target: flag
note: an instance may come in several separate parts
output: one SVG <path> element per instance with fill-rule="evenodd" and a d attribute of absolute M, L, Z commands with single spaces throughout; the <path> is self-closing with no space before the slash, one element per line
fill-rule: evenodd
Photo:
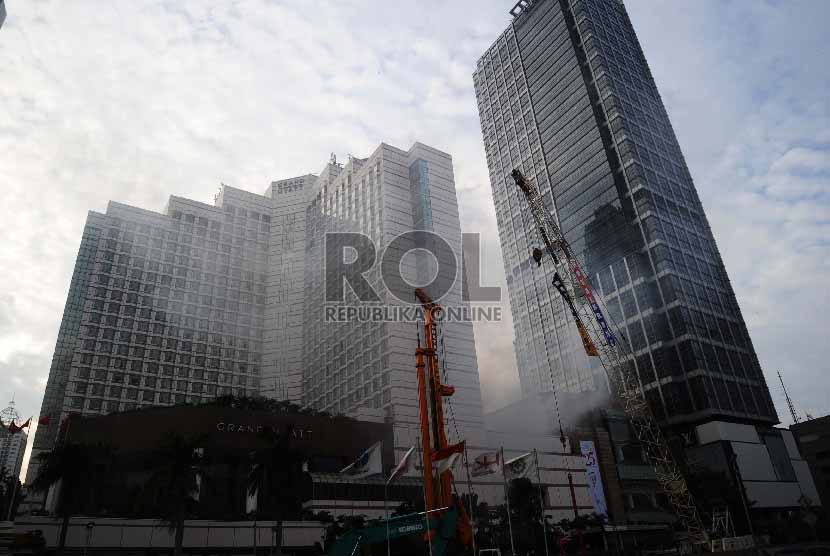
<path fill-rule="evenodd" d="M 506 480 L 511 480 L 530 476 L 536 472 L 535 465 L 535 460 L 533 457 L 533 452 L 529 452 L 525 454 L 504 462 L 503 467 L 504 476 Z"/>
<path fill-rule="evenodd" d="M 42 425 L 47 426 L 49 425 L 51 419 L 49 415 L 43 415 L 45 416 L 40 416 L 38 420 L 38 425 Z"/>
<path fill-rule="evenodd" d="M 409 472 L 411 467 L 410 462 L 410 458 L 415 449 L 415 446 L 412 446 L 404 455 L 400 461 L 392 471 L 387 481 L 387 484 L 390 483 L 399 476 Z"/>
<path fill-rule="evenodd" d="M 598 356 L 597 350 L 594 344 L 590 338 L 584 326 L 580 320 L 576 321 L 577 326 L 585 351 L 588 356 Z"/>
<path fill-rule="evenodd" d="M 432 455 L 432 461 L 438 463 L 436 471 L 438 475 L 446 471 L 451 470 L 454 465 L 462 453 L 463 455 L 465 448 L 465 441 L 460 442 L 435 451 Z"/>
<path fill-rule="evenodd" d="M 483 476 L 493 474 L 498 472 L 500 468 L 500 451 L 484 453 L 475 458 L 471 475 L 475 477 Z"/>
<path fill-rule="evenodd" d="M 461 453 L 453 453 L 446 458 L 438 460 L 438 464 L 436 472 L 439 476 L 443 473 L 452 469 L 456 462 L 461 457 Z"/>
<path fill-rule="evenodd" d="M 357 478 L 362 478 L 382 473 L 381 447 L 383 443 L 377 442 L 365 451 L 351 464 L 341 470 L 340 472 Z"/>
<path fill-rule="evenodd" d="M 257 511 L 258 505 L 258 488 L 252 492 L 246 490 L 246 506 L 245 513 L 249 514 Z"/>
<path fill-rule="evenodd" d="M 11 421 L 8 427 L 9 433 L 14 434 L 21 431 L 25 428 L 29 428 L 31 421 L 30 417 L 25 423 L 19 426 L 15 424 L 14 420 Z"/>
<path fill-rule="evenodd" d="M 189 495 L 194 501 L 199 502 L 201 493 L 202 478 L 200 473 L 195 473 L 195 483 L 194 488 L 190 491 Z"/>
<path fill-rule="evenodd" d="M 444 448 L 439 449 L 432 453 L 432 461 L 434 462 L 448 458 L 454 454 L 463 454 L 465 447 L 465 440 L 456 444 L 450 445 Z"/>

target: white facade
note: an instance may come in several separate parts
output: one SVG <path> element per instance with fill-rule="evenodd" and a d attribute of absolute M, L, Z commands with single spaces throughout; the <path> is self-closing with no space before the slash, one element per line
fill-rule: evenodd
<path fill-rule="evenodd" d="M 361 233 L 372 240 L 379 259 L 397 236 L 415 229 L 431 231 L 441 236 L 450 246 L 457 261 L 461 261 L 461 233 L 451 156 L 417 142 L 407 152 L 383 143 L 366 159 L 351 158 L 346 165 L 328 164 L 309 195 L 307 231 L 306 308 L 303 404 L 334 413 L 352 411 L 362 405 L 384 409 L 395 424 L 396 451 L 399 457 L 414 443 L 418 426 L 418 407 L 415 370 L 416 326 L 415 322 L 324 322 L 325 278 L 322 272 L 326 234 L 333 232 Z M 443 324 L 439 357 L 446 373 L 446 383 L 456 387 L 456 393 L 446 405 L 447 429 L 450 443 L 465 438 L 470 443 L 479 445 L 484 441 L 479 380 L 472 322 L 453 322 Z M 394 297 L 383 282 L 379 261 L 365 274 L 384 306 L 401 306 L 407 303 Z M 402 260 L 402 271 L 409 281 L 417 283 L 425 260 L 414 256 Z M 461 307 L 461 266 L 453 286 L 439 302 L 446 307 Z M 410 298 L 414 302 L 414 286 Z"/>
<path fill-rule="evenodd" d="M 70 520 L 67 532 L 66 547 L 78 551 L 86 549 L 115 554 L 122 552 L 131 553 L 144 549 L 169 550 L 174 546 L 175 531 L 170 529 L 168 525 L 157 520 L 145 519 L 131 519 L 74 517 Z M 264 520 L 258 521 L 230 521 L 186 520 L 184 527 L 183 548 L 193 550 L 206 547 L 229 550 L 251 547 L 255 545 L 261 548 L 274 546 L 276 522 Z M 297 522 L 287 521 L 282 523 L 283 529 L 282 545 L 286 548 L 301 548 L 310 547 L 317 543 L 323 544 L 326 526 L 312 521 Z M 57 547 L 61 525 L 60 520 L 46 517 L 26 517 L 15 520 L 15 531 L 20 534 L 36 530 L 41 530 L 47 547 Z M 256 530 L 256 543 L 254 536 Z"/>

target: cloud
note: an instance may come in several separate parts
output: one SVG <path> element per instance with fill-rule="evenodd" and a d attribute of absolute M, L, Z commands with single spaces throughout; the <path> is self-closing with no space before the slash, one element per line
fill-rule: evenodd
<path fill-rule="evenodd" d="M 43 387 L 87 210 L 103 210 L 110 199 L 160 211 L 170 193 L 210 203 L 220 181 L 262 193 L 270 180 L 319 170 L 330 152 L 367 154 L 381 141 L 405 147 L 417 139 L 453 154 L 463 229 L 484 232 L 483 281 L 504 286 L 502 261 L 471 76 L 477 58 L 508 24 L 509 1 L 380 3 L 363 0 L 320 0 L 311 11 L 304 4 L 254 0 L 211 2 L 191 0 L 132 3 L 62 2 L 8 2 L 9 15 L 0 34 L 0 182 L 4 246 L 0 255 L 0 367 L 33 392 Z M 810 385 L 827 383 L 820 371 L 829 354 L 820 334 L 829 300 L 818 288 L 826 278 L 828 110 L 825 64 L 827 3 L 736 3 L 627 0 L 628 7 L 698 187 L 765 370 L 785 369 L 797 401 L 819 413 L 830 407 Z M 504 323 L 475 326 L 486 408 L 516 400 L 519 393 L 506 295 Z M 38 412 L 39 394 L 18 404 L 27 413 Z"/>

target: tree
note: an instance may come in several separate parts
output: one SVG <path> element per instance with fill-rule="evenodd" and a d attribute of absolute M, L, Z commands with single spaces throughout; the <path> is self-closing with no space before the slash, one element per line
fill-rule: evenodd
<path fill-rule="evenodd" d="M 6 467 L 0 467 L 0 521 L 4 520 L 6 515 L 6 507 L 8 500 L 10 497 L 10 489 L 13 485 L 10 481 L 11 477 Z"/>
<path fill-rule="evenodd" d="M 281 553 L 282 528 L 284 520 L 289 517 L 300 515 L 302 504 L 307 498 L 310 478 L 304 468 L 307 455 L 295 447 L 291 441 L 293 437 L 293 427 L 288 427 L 282 434 L 269 429 L 263 430 L 261 434 L 262 446 L 251 453 L 251 465 L 247 480 L 248 495 L 257 497 L 257 515 L 265 514 L 270 515 L 277 521 L 276 532 L 277 554 Z"/>
<path fill-rule="evenodd" d="M 542 520 L 543 516 L 539 488 L 526 478 L 519 478 L 510 481 L 508 492 L 515 545 L 518 552 L 526 553 L 533 549 L 538 553 L 543 553 L 544 547 Z"/>
<path fill-rule="evenodd" d="M 198 501 L 202 481 L 206 479 L 203 451 L 204 436 L 193 438 L 171 432 L 164 437 L 152 460 L 153 472 L 147 484 L 147 492 L 154 498 L 155 506 L 164 520 L 175 533 L 174 556 L 180 556 L 182 552 L 184 522 L 189 513 L 193 512 Z"/>
<path fill-rule="evenodd" d="M 79 510 L 88 499 L 92 485 L 97 478 L 96 464 L 101 462 L 102 456 L 109 451 L 104 447 L 68 442 L 55 446 L 51 452 L 44 452 L 38 455 L 40 466 L 32 485 L 34 490 L 46 493 L 53 485 L 57 490 L 56 514 L 62 518 L 57 555 L 63 554 L 70 517 Z"/>

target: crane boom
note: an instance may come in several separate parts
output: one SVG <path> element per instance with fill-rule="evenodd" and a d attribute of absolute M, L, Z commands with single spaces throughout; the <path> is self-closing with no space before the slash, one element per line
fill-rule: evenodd
<path fill-rule="evenodd" d="M 688 533 L 689 541 L 694 544 L 707 542 L 707 534 L 685 479 L 671 452 L 646 400 L 644 390 L 635 369 L 629 363 L 632 358 L 624 343 L 617 340 L 623 335 L 614 332 L 615 324 L 607 321 L 587 279 L 555 220 L 545 206 L 537 186 L 525 178 L 517 168 L 511 174 L 517 185 L 526 197 L 538 231 L 546 251 L 556 266 L 554 285 L 570 308 L 588 354 L 599 358 L 610 384 L 614 387 L 638 439 L 647 455 L 656 475 L 658 483 L 667 496 L 679 520 Z"/>

